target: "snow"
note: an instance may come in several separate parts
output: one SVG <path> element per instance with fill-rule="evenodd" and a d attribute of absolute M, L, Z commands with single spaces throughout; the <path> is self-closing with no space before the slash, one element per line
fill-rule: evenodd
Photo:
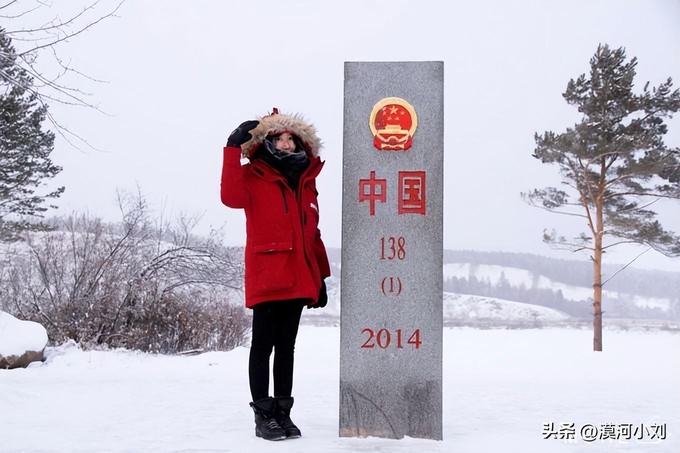
<path fill-rule="evenodd" d="M 47 344 L 48 340 L 46 329 L 36 322 L 20 320 L 5 312 L 0 311 L 0 356 L 6 357 L 13 356 L 20 356 L 29 351 L 42 351 Z"/>
<path fill-rule="evenodd" d="M 489 297 L 468 295 L 444 292 L 444 320 L 456 319 L 460 320 L 481 319 L 512 321 L 560 321 L 572 318 L 567 314 L 550 308 Z"/>
<path fill-rule="evenodd" d="M 592 353 L 592 332 L 578 329 L 482 330 L 464 328 L 444 329 L 443 442 L 418 439 L 338 438 L 339 388 L 339 328 L 302 325 L 297 344 L 293 418 L 303 431 L 303 438 L 273 443 L 255 438 L 247 378 L 248 348 L 241 347 L 229 352 L 216 352 L 193 356 L 162 356 L 123 351 L 82 351 L 73 343 L 47 349 L 47 362 L 24 369 L 0 370 L 0 452 L 243 452 L 266 451 L 311 453 L 326 452 L 544 453 L 559 452 L 680 452 L 680 335 L 666 332 L 616 331 L 604 330 L 604 353 Z M 542 440 L 543 423 L 574 422 L 577 428 L 585 424 L 667 424 L 667 440 L 585 441 Z"/>
<path fill-rule="evenodd" d="M 658 298 L 635 296 L 631 296 L 633 299 L 634 304 L 639 307 L 654 308 L 659 308 L 663 310 L 667 310 L 670 309 L 671 303 L 669 299 L 665 298 Z"/>

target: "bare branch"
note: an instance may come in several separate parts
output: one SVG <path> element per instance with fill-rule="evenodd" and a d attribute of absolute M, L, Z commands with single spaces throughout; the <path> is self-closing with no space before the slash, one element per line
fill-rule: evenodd
<path fill-rule="evenodd" d="M 614 274 L 604 282 L 603 282 L 601 286 L 603 287 L 607 282 L 614 278 L 617 274 L 621 272 L 645 253 L 651 249 L 652 248 L 648 248 L 637 256 L 622 268 Z"/>
<path fill-rule="evenodd" d="M 642 210 L 654 204 L 660 200 L 662 198 L 658 198 L 643 206 L 637 206 L 626 209 L 619 210 L 614 213 L 618 214 L 626 212 L 633 212 Z"/>
<path fill-rule="evenodd" d="M 64 126 L 57 122 L 51 113 L 47 112 L 47 116 L 50 122 L 54 125 L 57 132 L 65 141 L 75 148 L 82 152 L 84 152 L 81 148 L 73 143 L 64 133 L 64 132 L 76 138 L 93 150 L 101 152 L 102 150 L 99 149 L 90 144 L 89 142 L 78 135 L 74 133 Z"/>
<path fill-rule="evenodd" d="M 36 51 L 48 47 L 53 46 L 63 41 L 67 40 L 80 34 L 96 25 L 103 20 L 114 15 L 122 5 L 123 1 L 120 2 L 113 11 L 103 16 L 91 23 L 82 28 L 81 29 L 70 34 L 66 34 L 66 35 L 51 42 L 43 45 L 37 46 L 31 49 L 18 54 L 19 57 Z"/>
<path fill-rule="evenodd" d="M 76 20 L 84 14 L 89 10 L 94 8 L 98 4 L 100 0 L 97 0 L 96 2 L 84 8 L 83 11 L 78 14 L 65 22 L 59 22 L 58 24 L 49 26 L 43 26 L 35 29 L 21 30 L 11 31 L 5 32 L 9 35 L 13 35 L 15 34 L 26 33 L 45 32 L 49 30 L 56 29 L 60 30 L 64 27 L 70 24 Z M 52 23 L 59 18 L 55 18 L 51 23 Z"/>
<path fill-rule="evenodd" d="M 609 170 L 614 163 L 615 163 L 618 158 L 618 153 L 614 153 L 612 160 L 606 165 L 605 172 Z M 602 156 L 602 158 L 606 157 L 607 156 Z M 605 185 L 606 187 L 606 184 Z"/>
<path fill-rule="evenodd" d="M 630 175 L 623 175 L 614 179 L 610 181 L 605 184 L 605 187 L 608 187 L 614 184 L 623 180 L 633 178 L 638 177 L 638 175 L 628 174 Z"/>
<path fill-rule="evenodd" d="M 622 193 L 613 193 L 609 195 L 603 197 L 603 199 L 609 199 L 621 196 L 629 195 L 634 196 L 656 197 L 661 198 L 674 199 L 678 199 L 677 196 L 661 194 L 651 193 L 628 192 L 624 192 Z"/>
<path fill-rule="evenodd" d="M 164 289 L 162 293 L 161 298 L 165 297 L 165 295 L 180 287 L 189 285 L 194 284 L 217 285 L 236 290 L 240 290 L 241 288 L 231 285 L 225 283 L 220 281 L 210 280 L 198 280 L 188 280 L 179 282 L 171 285 Z"/>
<path fill-rule="evenodd" d="M 73 91 L 81 94 L 88 95 L 90 94 L 85 93 L 78 89 L 65 87 L 58 84 L 53 81 L 48 80 L 38 72 L 34 70 L 31 64 L 27 62 L 27 67 L 23 68 L 32 76 L 36 79 L 42 82 L 47 86 L 64 95 L 76 101 L 75 103 L 70 103 L 58 98 L 51 97 L 41 93 L 40 96 L 44 96 L 55 101 L 63 104 L 89 107 L 101 112 L 98 106 L 86 102 L 82 99 L 68 92 L 69 91 Z"/>
<path fill-rule="evenodd" d="M 620 241 L 616 243 L 601 247 L 603 251 L 607 249 L 621 244 L 632 243 L 639 243 L 636 241 L 632 241 Z"/>
<path fill-rule="evenodd" d="M 51 48 L 54 57 L 60 66 L 64 69 L 64 73 L 68 72 L 72 72 L 93 82 L 107 84 L 111 82 L 104 80 L 96 79 L 78 71 L 74 69 L 69 66 L 64 65 L 62 61 L 58 56 L 55 49 Z"/>
<path fill-rule="evenodd" d="M 589 219 L 586 215 L 553 210 L 554 209 L 549 209 L 541 205 L 537 204 L 533 201 L 530 201 L 531 206 L 553 213 L 564 215 L 579 217 Z"/>
<path fill-rule="evenodd" d="M 556 250 L 565 250 L 574 252 L 578 252 L 584 250 L 589 250 L 594 251 L 594 247 L 586 247 L 581 244 L 577 244 L 564 241 L 558 242 L 548 242 L 550 247 Z"/>
<path fill-rule="evenodd" d="M 12 0 L 8 3 L 0 6 L 0 10 L 4 9 L 4 8 L 8 7 L 17 2 L 17 0 Z"/>
<path fill-rule="evenodd" d="M 34 11 L 38 9 L 44 5 L 38 5 L 36 7 L 18 14 L 16 15 L 0 15 L 1 18 L 8 19 L 14 19 L 19 18 Z M 13 0 L 8 4 L 1 7 L 0 6 L 0 10 L 16 2 L 18 0 Z"/>
<path fill-rule="evenodd" d="M 11 40 L 17 40 L 34 43 L 22 51 L 3 52 L 0 57 L 16 60 L 16 65 L 30 77 L 30 82 L 21 83 L 21 77 L 11 77 L 4 71 L 0 71 L 0 75 L 12 86 L 18 87 L 37 98 L 42 106 L 47 110 L 46 102 L 56 102 L 69 106 L 89 107 L 108 116 L 97 103 L 90 102 L 85 98 L 92 95 L 76 86 L 68 86 L 59 82 L 68 72 L 98 83 L 108 83 L 82 73 L 66 64 L 57 54 L 56 45 L 77 36 L 110 17 L 114 17 L 126 0 L 121 0 L 105 14 L 81 26 L 76 24 L 83 23 L 87 14 L 101 6 L 101 0 L 96 0 L 87 5 L 79 12 L 63 21 L 57 16 L 41 26 L 9 31 L 3 29 L 3 34 Z M 100 151 L 86 140 L 63 125 L 48 111 L 46 117 L 59 134 L 68 144 L 82 152 L 81 145 L 93 150 Z M 48 47 L 60 68 L 55 75 L 48 75 L 37 67 L 35 60 L 40 51 Z M 40 6 L 53 6 L 38 0 Z M 15 2 L 10 2 L 5 8 Z"/>

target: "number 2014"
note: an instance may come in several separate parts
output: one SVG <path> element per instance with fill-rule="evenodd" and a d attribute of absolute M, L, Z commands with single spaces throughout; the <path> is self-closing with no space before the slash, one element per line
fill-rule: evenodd
<path fill-rule="evenodd" d="M 392 333 L 387 329 L 381 329 L 376 332 L 371 328 L 364 328 L 361 333 L 368 333 L 368 338 L 361 347 L 362 348 L 373 349 L 376 345 L 382 349 L 387 349 L 392 343 Z M 412 345 L 415 349 L 419 349 L 422 342 L 420 338 L 420 330 L 417 328 L 405 343 Z M 402 329 L 396 329 L 396 346 L 399 350 L 404 348 L 403 344 Z"/>

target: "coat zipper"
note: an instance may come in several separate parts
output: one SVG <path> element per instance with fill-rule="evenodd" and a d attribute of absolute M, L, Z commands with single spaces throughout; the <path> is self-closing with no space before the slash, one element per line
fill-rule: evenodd
<path fill-rule="evenodd" d="M 304 209 L 301 209 L 302 197 L 302 190 L 303 182 L 308 178 L 305 178 L 306 174 L 309 170 L 309 167 L 300 177 L 298 184 L 298 190 L 299 188 L 297 195 L 298 207 L 304 214 Z M 303 255 L 307 264 L 311 267 L 310 259 L 308 257 L 306 245 L 304 239 L 304 228 L 301 228 Z M 283 181 L 277 181 L 281 191 L 284 203 L 285 213 L 288 213 L 288 204 L 285 195 L 285 189 Z M 306 223 L 306 219 L 301 216 L 300 218 L 303 223 L 303 227 Z M 264 164 L 271 168 L 273 168 L 265 163 Z"/>
<path fill-rule="evenodd" d="M 304 257 L 310 271 L 312 267 L 311 264 L 309 256 L 308 258 L 306 243 L 304 239 L 304 225 L 306 225 L 306 216 L 304 208 L 302 205 L 302 198 L 304 184 L 306 180 L 304 173 L 300 178 L 298 185 L 298 191 L 297 195 L 298 207 L 304 216 L 301 219 L 303 223 L 303 228 L 301 228 L 302 238 L 302 243 L 303 253 Z"/>
<path fill-rule="evenodd" d="M 284 184 L 280 181 L 277 182 L 277 183 L 280 189 L 283 200 L 284 206 L 284 212 L 287 214 L 289 212 L 288 205 L 285 193 L 285 189 Z"/>

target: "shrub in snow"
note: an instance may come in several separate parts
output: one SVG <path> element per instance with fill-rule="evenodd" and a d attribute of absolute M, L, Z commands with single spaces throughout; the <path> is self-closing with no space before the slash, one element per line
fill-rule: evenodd
<path fill-rule="evenodd" d="M 29 363 L 37 361 L 42 361 L 44 357 L 44 349 L 47 344 L 48 338 L 47 333 L 45 328 L 36 322 L 20 320 L 7 313 L 0 311 L 0 369 L 26 367 Z"/>
<path fill-rule="evenodd" d="M 139 197 L 130 201 L 121 202 L 122 223 L 109 224 L 85 214 L 52 220 L 55 231 L 26 235 L 24 242 L 6 249 L 4 262 L 0 261 L 0 308 L 24 319 L 37 321 L 45 325 L 53 342 L 59 345 L 71 338 L 85 347 L 96 346 L 121 347 L 153 352 L 173 353 L 187 349 L 227 350 L 243 344 L 249 331 L 250 322 L 244 307 L 242 293 L 243 269 L 239 250 L 224 248 L 216 232 L 205 239 L 190 234 L 197 220 L 181 218 L 174 224 L 153 221 L 143 199 Z"/>

